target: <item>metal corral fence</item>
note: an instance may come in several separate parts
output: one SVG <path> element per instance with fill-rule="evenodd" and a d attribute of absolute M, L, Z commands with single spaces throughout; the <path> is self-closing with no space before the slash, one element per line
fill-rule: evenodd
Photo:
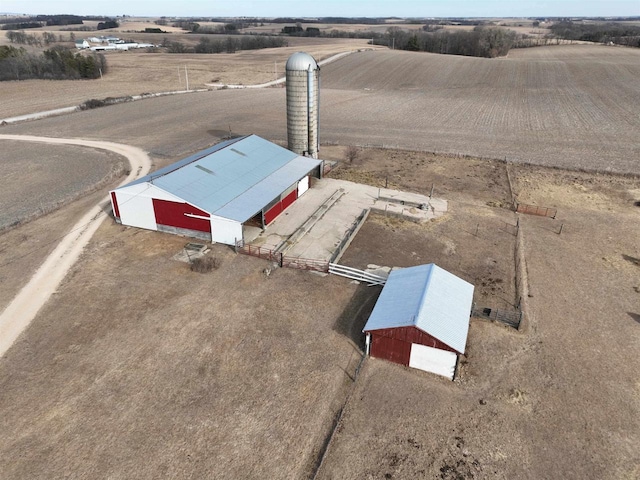
<path fill-rule="evenodd" d="M 554 208 L 542 207 L 520 203 L 516 203 L 516 212 L 521 213 L 540 216 L 549 217 L 555 219 L 558 210 Z"/>
<path fill-rule="evenodd" d="M 358 269 L 334 263 L 329 263 L 329 268 L 328 273 L 349 278 L 361 282 L 365 282 L 369 284 L 369 286 L 381 286 L 385 284 L 387 279 L 384 277 Z"/>
<path fill-rule="evenodd" d="M 487 307 L 482 307 L 474 305 L 471 314 L 472 317 L 486 319 L 502 323 L 518 330 L 522 317 L 522 311 L 518 309 L 517 311 L 511 311 Z"/>
<path fill-rule="evenodd" d="M 236 241 L 235 252 L 264 259 L 275 263 L 281 267 L 317 271 L 327 273 L 329 269 L 329 263 L 326 261 L 286 256 L 281 253 L 274 250 L 263 247 L 246 244 L 242 240 Z"/>

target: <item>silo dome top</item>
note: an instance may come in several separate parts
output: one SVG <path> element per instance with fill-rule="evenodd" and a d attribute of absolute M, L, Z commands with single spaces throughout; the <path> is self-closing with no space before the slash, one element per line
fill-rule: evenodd
<path fill-rule="evenodd" d="M 307 71 L 310 66 L 312 70 L 316 70 L 319 68 L 317 63 L 315 59 L 310 55 L 304 52 L 296 52 L 290 56 L 286 63 L 286 70 L 299 71 Z"/>

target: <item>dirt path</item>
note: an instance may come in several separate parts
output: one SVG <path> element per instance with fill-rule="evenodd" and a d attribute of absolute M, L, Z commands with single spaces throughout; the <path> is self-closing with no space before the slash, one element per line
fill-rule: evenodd
<path fill-rule="evenodd" d="M 9 305 L 0 315 L 0 357 L 4 354 L 33 319 L 41 308 L 55 291 L 69 270 L 81 254 L 83 249 L 106 216 L 102 210 L 109 198 L 105 198 L 81 218 L 71 229 Z M 0 135 L 0 139 L 75 145 L 84 146 L 108 150 L 126 157 L 131 165 L 131 172 L 122 183 L 127 183 L 149 171 L 151 162 L 146 152 L 138 148 L 110 142 L 52 138 L 22 135 Z"/>

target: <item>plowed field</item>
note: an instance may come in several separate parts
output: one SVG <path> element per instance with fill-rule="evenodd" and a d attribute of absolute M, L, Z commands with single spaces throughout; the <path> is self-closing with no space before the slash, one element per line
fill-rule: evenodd
<path fill-rule="evenodd" d="M 356 53 L 323 67 L 322 79 L 320 142 L 380 145 L 493 158 L 544 165 L 622 172 L 640 172 L 637 159 L 640 152 L 640 49 L 584 45 L 533 48 L 513 51 L 508 58 L 484 59 L 393 51 L 376 51 Z M 285 89 L 265 89 L 260 91 L 226 90 L 166 98 L 150 99 L 42 121 L 28 125 L 5 127 L 7 133 L 55 134 L 115 140 L 136 145 L 166 155 L 180 155 L 215 142 L 232 128 L 235 133 L 255 133 L 274 140 L 286 140 Z"/>

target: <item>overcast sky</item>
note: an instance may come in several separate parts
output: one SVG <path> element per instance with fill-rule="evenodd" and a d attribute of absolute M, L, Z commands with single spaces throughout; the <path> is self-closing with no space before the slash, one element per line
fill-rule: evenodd
<path fill-rule="evenodd" d="M 640 0 L 531 0 L 525 1 L 503 0 L 320 0 L 312 1 L 290 0 L 190 0 L 183 2 L 172 0 L 57 0 L 0 0 L 0 12 L 5 13 L 102 15 L 161 16 L 202 16 L 206 17 L 221 16 L 280 17 L 284 16 L 301 17 L 334 16 L 357 17 L 386 17 L 390 16 L 409 17 L 509 17 L 556 16 L 640 16 Z"/>

